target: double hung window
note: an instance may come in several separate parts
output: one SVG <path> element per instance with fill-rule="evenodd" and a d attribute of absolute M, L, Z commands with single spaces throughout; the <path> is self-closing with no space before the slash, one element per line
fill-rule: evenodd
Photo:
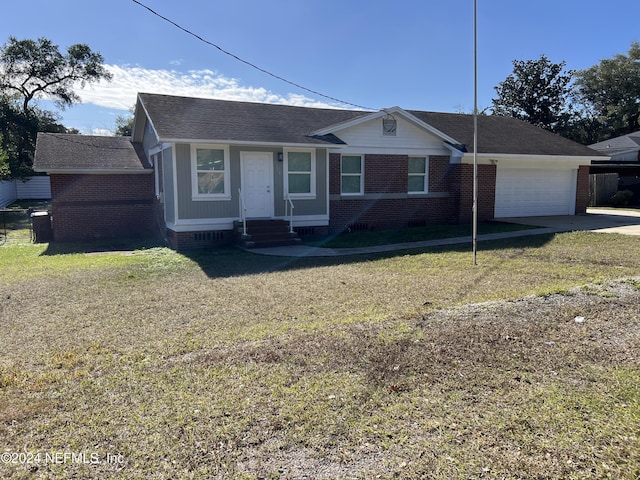
<path fill-rule="evenodd" d="M 428 161 L 426 157 L 409 157 L 408 162 L 408 187 L 407 189 L 408 193 L 426 193 L 428 190 Z"/>
<path fill-rule="evenodd" d="M 363 157 L 360 155 L 342 155 L 341 160 L 341 193 L 344 195 L 359 195 L 363 194 Z"/>
<path fill-rule="evenodd" d="M 311 150 L 287 150 L 285 153 L 285 190 L 293 198 L 315 198 L 316 194 L 315 163 L 315 152 Z"/>
<path fill-rule="evenodd" d="M 192 174 L 192 186 L 194 199 L 228 199 L 230 196 L 229 173 L 229 155 L 227 147 L 192 145 L 191 150 Z"/>

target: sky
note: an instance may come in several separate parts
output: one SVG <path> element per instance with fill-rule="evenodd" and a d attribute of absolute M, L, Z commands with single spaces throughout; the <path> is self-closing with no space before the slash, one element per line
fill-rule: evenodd
<path fill-rule="evenodd" d="M 138 0 L 152 10 L 225 50 L 273 74 L 342 102 L 338 102 L 288 84 L 241 62 L 181 30 L 131 0 L 0 0 L 0 45 L 13 36 L 19 39 L 48 38 L 64 52 L 71 44 L 84 43 L 103 55 L 105 64 L 114 79 L 77 90 L 83 103 L 58 112 L 64 125 L 88 134 L 112 134 L 117 116 L 127 116 L 139 92 L 158 93 L 246 101 L 338 108 L 355 108 L 351 103 L 371 110 L 399 106 L 405 109 L 471 113 L 474 105 L 474 69 L 473 0 Z M 618 54 L 626 54 L 632 42 L 640 40 L 640 2 L 636 0 L 534 0 L 477 0 L 478 109 L 488 108 L 496 95 L 494 88 L 513 71 L 513 60 L 535 60 L 544 54 L 553 62 L 566 61 L 566 69 L 583 70 Z M 57 109 L 43 100 L 42 108 Z"/>

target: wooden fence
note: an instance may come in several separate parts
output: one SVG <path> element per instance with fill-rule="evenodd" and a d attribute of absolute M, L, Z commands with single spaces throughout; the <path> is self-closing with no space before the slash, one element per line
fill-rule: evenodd
<path fill-rule="evenodd" d="M 612 196 L 617 192 L 619 177 L 617 173 L 606 173 L 604 174 L 593 174 L 589 176 L 590 183 L 589 196 L 589 206 L 607 206 Z"/>

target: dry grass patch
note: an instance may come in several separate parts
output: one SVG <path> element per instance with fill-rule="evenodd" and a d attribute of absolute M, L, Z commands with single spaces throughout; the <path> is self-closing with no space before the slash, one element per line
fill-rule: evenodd
<path fill-rule="evenodd" d="M 551 237 L 486 244 L 478 268 L 471 267 L 469 252 L 443 249 L 347 259 L 297 260 L 261 257 L 233 250 L 185 256 L 163 249 L 104 255 L 41 255 L 46 247 L 28 246 L 1 257 L 0 286 L 0 452 L 86 452 L 98 455 L 101 463 L 0 464 L 2 478 L 280 478 L 439 478 L 636 478 L 640 473 L 637 427 L 640 422 L 639 318 L 640 280 L 612 282 L 614 278 L 638 276 L 638 238 L 603 235 L 567 234 Z M 106 463 L 107 454 L 121 454 L 124 463 Z"/>

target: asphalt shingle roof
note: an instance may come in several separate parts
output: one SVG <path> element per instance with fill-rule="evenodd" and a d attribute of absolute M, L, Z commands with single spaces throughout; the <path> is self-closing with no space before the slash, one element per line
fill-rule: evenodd
<path fill-rule="evenodd" d="M 142 146 L 131 142 L 131 137 L 113 136 L 94 136 L 69 134 L 47 133 L 39 132 L 37 138 L 37 143 L 34 161 L 34 168 L 38 171 L 67 170 L 87 170 L 142 171 L 150 168 L 143 151 Z"/>
<path fill-rule="evenodd" d="M 613 138 L 591 145 L 591 148 L 604 152 L 610 151 L 612 152 L 630 150 L 640 150 L 640 131 Z"/>
<path fill-rule="evenodd" d="M 340 144 L 339 131 L 319 137 L 309 136 L 315 131 L 331 129 L 330 127 L 368 116 L 373 112 L 351 110 L 327 109 L 185 97 L 140 93 L 139 98 L 153 126 L 161 141 L 187 140 L 246 142 L 287 145 L 294 144 Z M 131 137 L 113 137 L 44 133 L 39 133 L 34 165 L 37 171 L 70 170 L 142 171 L 150 168 L 140 144 L 131 142 Z M 573 156 L 597 157 L 603 155 L 595 150 L 513 118 L 479 115 L 478 120 L 478 153 L 493 154 Z M 468 114 L 455 114 L 408 110 L 410 114 L 465 146 L 468 153 L 473 151 L 473 116 Z"/>
<path fill-rule="evenodd" d="M 600 156 L 598 152 L 590 148 L 538 127 L 511 117 L 478 115 L 478 153 L 491 154 L 582 156 Z M 407 111 L 419 119 L 451 137 L 455 138 L 460 144 L 466 145 L 468 151 L 473 153 L 473 115 L 416 111 Z"/>
<path fill-rule="evenodd" d="M 139 97 L 161 140 L 210 140 L 259 142 L 283 144 L 334 143 L 329 140 L 309 137 L 312 132 L 355 119 L 365 117 L 373 112 L 349 110 L 325 109 L 185 97 L 140 93 Z M 510 117 L 486 116 L 480 115 L 478 119 L 478 137 L 479 153 L 498 154 L 580 156 L 599 156 L 599 152 L 537 127 Z M 407 112 L 466 146 L 470 153 L 473 149 L 473 116 L 468 114 L 441 113 L 409 110 Z"/>
<path fill-rule="evenodd" d="M 160 140 L 213 140 L 286 144 L 317 144 L 322 142 L 308 136 L 312 132 L 337 123 L 368 115 L 371 112 L 311 108 L 282 105 L 217 100 L 141 93 L 139 96 Z"/>

